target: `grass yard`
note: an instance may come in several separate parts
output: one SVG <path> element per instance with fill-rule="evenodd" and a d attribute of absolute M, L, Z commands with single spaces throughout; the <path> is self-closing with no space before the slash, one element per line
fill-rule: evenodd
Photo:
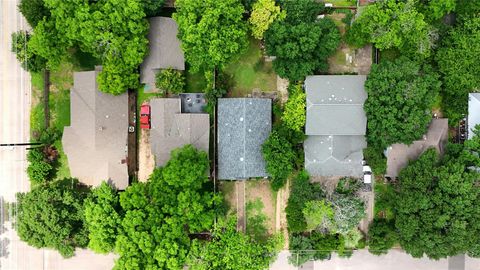
<path fill-rule="evenodd" d="M 323 2 L 328 3 L 332 3 L 334 7 L 341 6 L 356 6 L 356 0 L 326 0 Z"/>
<path fill-rule="evenodd" d="M 218 186 L 219 191 L 223 194 L 224 202 L 228 208 L 228 212 L 233 213 L 237 211 L 236 198 L 235 182 L 233 181 L 220 181 L 218 182 L 219 188 Z"/>
<path fill-rule="evenodd" d="M 233 77 L 233 86 L 229 94 L 230 97 L 244 97 L 252 93 L 252 90 L 257 89 L 267 92 L 272 91 L 276 91 L 277 86 L 276 84 L 277 78 L 275 73 L 273 70 L 271 62 L 265 62 L 261 52 L 259 41 L 255 40 L 252 38 L 246 51 L 235 61 L 234 61 L 227 66 L 224 72 Z"/>
<path fill-rule="evenodd" d="M 204 72 L 190 73 L 188 69 L 185 71 L 186 83 L 186 87 L 185 91 L 188 93 L 204 93 L 207 86 L 207 82 L 203 73 Z"/>
<path fill-rule="evenodd" d="M 388 220 L 390 220 L 394 218 L 393 206 L 392 206 L 394 198 L 393 197 L 394 193 L 393 186 L 380 180 L 375 182 L 374 190 L 375 196 L 374 217 L 378 217 L 385 218 Z"/>

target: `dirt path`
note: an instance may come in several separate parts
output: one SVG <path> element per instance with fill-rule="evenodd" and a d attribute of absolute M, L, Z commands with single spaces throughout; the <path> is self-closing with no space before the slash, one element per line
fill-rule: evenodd
<path fill-rule="evenodd" d="M 155 163 L 154 156 L 151 152 L 150 144 L 149 139 L 149 135 L 150 131 L 146 130 L 140 130 L 139 154 L 139 159 L 138 178 L 140 182 L 147 182 L 148 178 L 153 171 L 155 167 Z"/>
<path fill-rule="evenodd" d="M 237 197 L 236 195 L 237 203 L 237 231 L 245 232 L 246 224 L 245 202 L 245 184 L 246 180 L 239 180 L 241 181 L 236 181 L 235 188 L 236 186 L 236 191 Z"/>
<path fill-rule="evenodd" d="M 276 232 L 280 232 L 283 233 L 285 241 L 284 249 L 288 249 L 288 242 L 289 244 L 288 235 L 287 224 L 285 208 L 286 208 L 288 200 L 290 193 L 290 180 L 288 180 L 285 186 L 286 187 L 281 188 L 277 194 L 276 203 Z"/>
<path fill-rule="evenodd" d="M 289 81 L 286 79 L 282 79 L 281 77 L 277 76 L 277 91 L 279 92 L 280 96 L 280 100 L 282 104 L 285 104 L 288 99 L 288 92 L 287 87 L 288 89 Z"/>

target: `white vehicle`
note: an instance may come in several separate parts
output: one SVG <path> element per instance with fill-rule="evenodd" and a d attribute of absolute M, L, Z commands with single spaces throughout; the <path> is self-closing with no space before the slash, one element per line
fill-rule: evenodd
<path fill-rule="evenodd" d="M 325 7 L 333 7 L 333 4 L 331 3 L 325 3 Z"/>
<path fill-rule="evenodd" d="M 369 184 L 373 183 L 372 182 L 372 172 L 371 167 L 367 165 L 363 165 L 363 179 L 364 183 Z"/>

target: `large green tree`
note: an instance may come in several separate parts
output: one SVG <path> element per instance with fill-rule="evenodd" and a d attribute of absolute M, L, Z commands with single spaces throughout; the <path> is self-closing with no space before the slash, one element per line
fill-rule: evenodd
<path fill-rule="evenodd" d="M 253 36 L 258 39 L 262 39 L 265 32 L 274 21 L 278 19 L 283 19 L 285 16 L 285 12 L 282 12 L 280 7 L 276 5 L 275 0 L 258 0 L 253 6 L 253 10 L 249 19 L 249 23 L 250 23 Z"/>
<path fill-rule="evenodd" d="M 52 0 L 45 0 L 44 2 L 50 13 L 50 17 L 44 17 L 36 26 L 32 37 L 29 43 L 35 53 L 48 60 L 47 66 L 52 69 L 56 69 L 71 46 L 77 46 L 83 51 L 93 54 L 97 58 L 102 60 L 103 70 L 100 74 L 98 79 L 100 91 L 115 94 L 121 94 L 129 88 L 137 88 L 139 76 L 137 69 L 142 61 L 147 49 L 147 43 L 146 34 L 148 27 L 145 16 L 143 3 L 139 0 L 107 0 L 97 1 L 75 0 L 70 1 Z"/>
<path fill-rule="evenodd" d="M 369 227 L 368 236 L 368 249 L 370 253 L 377 255 L 385 254 L 389 252 L 387 251 L 392 248 L 397 241 L 398 237 L 395 230 L 395 226 L 393 222 L 385 219 L 374 219 L 372 223 Z"/>
<path fill-rule="evenodd" d="M 39 22 L 43 20 L 43 18 L 47 17 L 47 19 L 50 15 L 49 9 L 45 6 L 45 1 L 43 0 L 21 0 L 18 6 L 19 11 L 20 11 L 32 28 L 35 28 Z"/>
<path fill-rule="evenodd" d="M 440 85 L 439 76 L 432 72 L 430 67 L 426 65 L 422 66 L 416 62 L 402 57 L 394 62 L 384 61 L 379 64 L 373 66 L 371 72 L 366 81 L 365 86 L 368 96 L 366 101 L 364 107 L 368 120 L 368 133 L 367 137 L 369 145 L 378 149 L 382 149 L 394 143 L 404 143 L 409 144 L 413 141 L 419 139 L 424 134 L 431 119 L 431 110 L 434 101 L 439 91 Z"/>
<path fill-rule="evenodd" d="M 444 107 L 448 117 L 453 120 L 458 120 L 467 112 L 468 92 L 476 92 L 480 91 L 480 65 L 478 65 L 478 58 L 474 55 L 480 55 L 480 17 L 476 17 L 468 20 L 451 30 L 439 49 L 436 58 L 444 82 L 443 93 L 443 99 Z"/>
<path fill-rule="evenodd" d="M 265 41 L 266 49 L 268 54 L 276 57 L 273 63 L 274 68 L 278 75 L 293 81 L 303 80 L 305 76 L 310 75 L 319 70 L 326 71 L 328 68 L 327 58 L 333 54 L 338 46 L 340 41 L 340 34 L 334 22 L 328 18 L 317 20 L 316 17 L 321 9 L 320 3 L 318 3 L 313 0 L 301 0 L 299 1 L 285 1 L 282 5 L 287 14 L 285 19 L 276 21 L 272 24 L 265 34 Z"/>
<path fill-rule="evenodd" d="M 265 243 L 260 243 L 256 242 L 249 236 L 237 231 L 237 220 L 234 218 L 229 218 L 226 220 L 219 220 L 214 229 L 211 236 L 211 240 L 205 241 L 194 240 L 192 246 L 187 263 L 189 269 L 196 270 L 226 270 L 249 269 L 268 269 L 269 265 L 275 258 L 282 242 L 278 238 L 272 237 Z"/>
<path fill-rule="evenodd" d="M 196 150 L 193 146 L 189 145 L 172 152 L 170 160 L 164 168 L 156 169 L 147 183 L 136 183 L 127 188 L 120 196 L 120 205 L 125 214 L 121 222 L 119 233 L 116 240 L 115 252 L 120 256 L 116 263 L 116 269 L 181 269 L 185 262 L 191 243 L 189 235 L 203 232 L 211 228 L 214 218 L 213 204 L 214 200 L 213 190 L 205 188 L 208 181 L 207 173 L 209 165 L 207 154 Z"/>
<path fill-rule="evenodd" d="M 303 90 L 300 84 L 295 85 L 290 83 L 289 88 L 289 97 L 287 102 L 285 105 L 283 114 L 281 118 L 285 126 L 293 130 L 298 132 L 302 132 L 305 125 L 306 119 L 306 95 Z"/>
<path fill-rule="evenodd" d="M 211 70 L 215 68 L 222 68 L 235 56 L 245 49 L 247 45 L 247 27 L 246 23 L 243 19 L 244 8 L 239 0 L 207 0 L 203 1 L 193 0 L 176 0 L 176 13 L 172 15 L 178 25 L 179 31 L 179 37 L 182 42 L 182 48 L 185 53 L 186 60 L 194 71 L 205 70 Z"/>
<path fill-rule="evenodd" d="M 400 173 L 397 191 L 395 211 L 396 215 L 396 225 L 401 246 L 410 254 L 415 257 L 421 257 L 425 254 L 431 258 L 437 259 L 468 252 L 470 256 L 479 256 L 480 228 L 480 209 L 478 205 L 480 194 L 478 187 L 480 176 L 478 172 L 467 165 L 465 157 L 472 156 L 472 150 L 479 152 L 479 137 L 474 145 L 459 152 L 459 155 L 452 156 L 445 159 L 439 159 L 435 150 L 431 149 L 426 152 L 417 160 L 413 162 Z M 477 156 L 474 163 L 477 169 L 480 165 Z"/>
<path fill-rule="evenodd" d="M 436 20 L 441 19 L 444 15 L 454 11 L 456 6 L 456 0 L 416 0 L 418 1 L 419 11 L 422 12 L 427 20 L 432 21 Z"/>
<path fill-rule="evenodd" d="M 102 184 L 94 189 L 84 203 L 85 220 L 88 231 L 89 241 L 88 247 L 98 253 L 108 253 L 114 250 L 116 237 L 121 220 L 119 199 L 116 190 L 103 181 Z"/>
<path fill-rule="evenodd" d="M 17 200 L 16 229 L 21 240 L 26 242 L 30 245 L 39 248 L 45 247 L 58 250 L 62 256 L 67 257 L 73 256 L 75 247 L 86 247 L 88 243 L 87 231 L 84 225 L 84 219 L 83 204 L 84 200 L 88 195 L 89 189 L 79 184 L 78 180 L 74 179 L 65 179 L 36 186 L 29 192 L 25 193 L 18 193 Z"/>
<path fill-rule="evenodd" d="M 31 36 L 27 31 L 20 31 L 12 33 L 12 46 L 11 51 L 16 54 L 16 58 L 21 63 L 21 67 L 30 72 L 39 72 L 45 68 L 47 60 L 44 58 L 34 53 L 28 44 Z"/>
<path fill-rule="evenodd" d="M 381 50 L 393 48 L 397 48 L 405 55 L 427 57 L 429 56 L 435 40 L 429 25 L 425 21 L 423 14 L 417 11 L 415 7 L 415 0 L 398 1 L 394 0 L 384 0 L 368 6 L 361 12 L 359 17 L 354 22 L 347 34 L 347 42 L 357 47 L 361 47 L 371 42 Z"/>

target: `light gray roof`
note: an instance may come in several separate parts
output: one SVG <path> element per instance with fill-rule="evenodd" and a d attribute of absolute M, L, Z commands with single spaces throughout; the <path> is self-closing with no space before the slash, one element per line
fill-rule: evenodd
<path fill-rule="evenodd" d="M 119 189 L 125 189 L 128 185 L 128 176 L 126 160 L 127 156 L 128 110 L 127 94 L 115 96 L 99 92 L 96 80 L 98 71 L 74 72 L 74 85 L 70 92 L 71 125 L 64 128 L 62 140 L 64 151 L 68 158 L 68 162 L 72 176 L 77 178 L 82 182 L 89 185 L 97 186 L 103 181 L 108 181 Z"/>
<path fill-rule="evenodd" d="M 468 139 L 472 139 L 473 135 L 475 134 L 471 131 L 474 129 L 476 125 L 480 125 L 480 93 L 470 93 L 469 95 L 468 110 Z"/>
<path fill-rule="evenodd" d="M 173 19 L 166 17 L 153 17 L 149 19 L 149 26 L 150 26 L 148 35 L 149 45 L 148 55 L 146 57 L 140 67 L 140 79 L 141 83 L 146 84 L 145 92 L 150 92 L 155 91 L 155 76 L 159 69 L 173 68 L 179 70 L 185 70 L 184 55 L 180 46 L 180 42 L 177 37 L 178 31 L 178 26 Z"/>
<path fill-rule="evenodd" d="M 358 75 L 321 75 L 317 76 L 308 76 L 305 81 L 305 86 L 307 99 L 306 132 L 308 137 L 304 143 L 305 157 L 305 169 L 313 176 L 343 176 L 362 177 L 362 172 L 363 149 L 366 145 L 365 135 L 367 118 L 363 109 L 363 105 L 367 97 L 364 87 L 366 76 Z"/>
<path fill-rule="evenodd" d="M 435 148 L 439 153 L 443 153 L 444 146 L 448 139 L 448 119 L 433 119 L 429 126 L 427 134 L 420 140 L 414 141 L 411 145 L 401 144 L 394 144 L 387 148 L 386 152 L 387 160 L 387 170 L 386 175 L 393 178 L 397 177 L 401 170 L 407 166 L 409 161 L 415 160 L 425 151 L 430 148 Z"/>
<path fill-rule="evenodd" d="M 255 177 L 266 177 L 265 162 L 262 155 L 261 146 L 268 137 L 271 131 L 271 99 L 251 98 L 228 98 L 218 100 L 217 124 L 218 144 L 218 178 L 234 180 L 237 179 L 245 179 Z"/>
<path fill-rule="evenodd" d="M 150 100 L 151 114 L 151 120 L 150 141 L 152 153 L 155 155 L 155 162 L 157 166 L 164 166 L 169 159 L 171 151 L 184 145 L 191 144 L 200 150 L 208 152 L 209 146 L 209 132 L 210 130 L 209 115 L 197 113 L 193 114 L 185 113 L 181 113 L 181 102 L 179 98 L 156 98 Z"/>
<path fill-rule="evenodd" d="M 305 151 L 305 168 L 311 175 L 318 176 L 346 176 L 361 177 L 362 175 L 363 148 L 367 146 L 364 136 L 308 136 L 304 143 Z"/>
<path fill-rule="evenodd" d="M 318 76 L 308 76 L 305 81 L 305 86 L 307 98 L 307 108 L 306 131 L 306 135 L 366 135 L 366 123 L 367 119 L 363 107 L 364 102 L 367 98 L 367 94 L 364 89 L 364 83 L 367 76 L 359 75 L 322 75 Z"/>

